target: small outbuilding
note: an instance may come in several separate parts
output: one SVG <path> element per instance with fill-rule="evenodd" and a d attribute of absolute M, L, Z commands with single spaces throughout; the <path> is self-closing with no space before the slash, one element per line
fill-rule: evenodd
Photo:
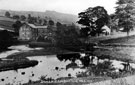
<path fill-rule="evenodd" d="M 104 34 L 105 33 L 107 35 L 109 35 L 111 33 L 111 29 L 107 26 L 105 24 L 102 28 Z"/>

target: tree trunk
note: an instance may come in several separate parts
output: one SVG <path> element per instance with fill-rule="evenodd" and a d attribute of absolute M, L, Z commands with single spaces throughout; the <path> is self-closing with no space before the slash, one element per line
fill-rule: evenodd
<path fill-rule="evenodd" d="M 127 36 L 129 36 L 129 31 L 127 31 Z"/>
<path fill-rule="evenodd" d="M 129 38 L 129 31 L 127 31 L 127 42 Z"/>

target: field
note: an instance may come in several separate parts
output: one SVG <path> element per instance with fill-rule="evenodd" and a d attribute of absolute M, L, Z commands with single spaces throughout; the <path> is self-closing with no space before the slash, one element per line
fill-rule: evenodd
<path fill-rule="evenodd" d="M 11 19 L 6 17 L 0 16 L 0 27 L 3 28 L 10 30 L 13 30 L 12 25 L 14 24 L 15 20 Z"/>
<path fill-rule="evenodd" d="M 99 41 L 101 46 L 102 50 L 101 49 L 96 52 L 101 51 L 98 53 L 103 53 L 114 56 L 114 57 L 123 59 L 127 58 L 125 59 L 130 59 L 134 61 L 135 61 L 135 35 L 131 35 L 133 36 L 123 37 L 112 39 L 110 39 Z"/>

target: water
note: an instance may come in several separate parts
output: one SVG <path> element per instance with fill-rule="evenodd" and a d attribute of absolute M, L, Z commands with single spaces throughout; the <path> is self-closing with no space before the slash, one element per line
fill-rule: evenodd
<path fill-rule="evenodd" d="M 37 66 L 24 69 L 18 69 L 18 71 L 14 71 L 12 70 L 10 71 L 0 72 L 0 79 L 4 79 L 4 81 L 1 81 L 0 84 L 6 84 L 7 82 L 13 84 L 26 83 L 30 80 L 34 81 L 39 80 L 41 76 L 47 76 L 48 78 L 50 77 L 54 79 L 56 79 L 62 77 L 68 77 L 68 76 L 70 73 L 72 77 L 76 77 L 76 74 L 79 72 L 83 72 L 86 70 L 84 69 L 77 68 L 75 69 L 70 68 L 66 70 L 65 66 L 66 68 L 66 64 L 67 66 L 70 62 L 71 64 L 71 61 L 67 61 L 65 62 L 59 61 L 55 55 L 51 55 L 53 56 L 41 56 L 29 57 L 30 60 L 38 60 L 39 62 L 39 64 Z M 57 67 L 58 69 L 55 68 Z M 22 74 L 23 72 L 23 76 Z"/>
<path fill-rule="evenodd" d="M 41 47 L 37 48 L 31 48 L 27 46 L 29 45 L 19 45 L 15 46 L 12 46 L 8 47 L 9 49 L 22 51 L 26 51 L 35 50 L 40 50 L 45 48 L 39 48 Z"/>
<path fill-rule="evenodd" d="M 13 53 L 24 52 L 34 50 L 40 50 L 44 48 L 30 48 L 26 45 L 19 45 L 15 46 L 11 46 L 7 48 L 10 50 L 0 53 L 0 58 L 5 58 L 10 55 L 15 54 Z"/>
<path fill-rule="evenodd" d="M 16 53 L 21 52 L 18 50 L 9 50 L 11 51 L 7 51 L 0 53 L 0 58 L 5 58 L 10 55 Z"/>
<path fill-rule="evenodd" d="M 72 77 L 76 77 L 76 74 L 79 72 L 84 72 L 85 70 L 86 69 L 75 68 L 77 69 L 71 68 L 66 69 L 66 66 L 72 63 L 70 62 L 72 61 L 67 60 L 69 61 L 61 61 L 55 56 L 57 55 L 52 55 L 48 56 L 38 56 L 28 57 L 28 59 L 32 60 L 36 60 L 40 63 L 37 66 L 33 67 L 31 67 L 23 69 L 19 69 L 16 71 L 13 70 L 0 72 L 0 85 L 9 84 L 7 83 L 14 84 L 18 84 L 22 83 L 20 84 L 26 83 L 30 80 L 35 81 L 40 80 L 41 76 L 46 76 L 48 78 L 52 77 L 51 78 L 55 79 L 63 77 L 68 77 L 69 73 L 71 76 Z M 15 53 L 28 51 L 35 50 L 40 50 L 43 48 L 30 48 L 25 45 L 20 45 L 22 46 L 12 46 L 8 48 L 12 50 L 10 50 L 3 52 L 0 54 L 0 58 L 5 58 L 9 55 L 11 55 Z"/>
<path fill-rule="evenodd" d="M 66 61 L 64 60 L 62 61 L 57 58 L 56 55 L 48 55 L 44 56 L 38 56 L 28 57 L 30 56 L 26 57 L 31 60 L 37 60 L 39 62 L 36 66 L 23 69 L 19 69 L 16 71 L 13 70 L 0 72 L 0 85 L 10 84 L 8 83 L 16 85 L 21 83 L 21 84 L 29 82 L 29 80 L 36 81 L 40 80 L 41 76 L 46 76 L 46 78 L 50 78 L 50 77 L 54 79 L 60 78 L 63 77 L 69 77 L 67 76 L 71 75 L 71 77 L 75 77 L 76 78 L 78 73 L 87 71 L 87 69 L 85 68 L 79 68 L 82 67 L 82 64 L 80 60 L 78 59 L 75 60 L 75 62 L 77 65 L 78 66 L 74 65 L 76 66 L 69 66 L 74 63 L 71 62 L 71 60 L 66 60 Z M 22 46 L 13 46 L 9 47 L 11 50 L 3 52 L 0 54 L 0 58 L 4 58 L 11 54 L 21 52 L 35 50 L 40 50 L 44 48 L 30 48 L 25 45 L 20 45 Z M 117 69 L 122 69 L 124 68 L 122 64 L 123 63 L 125 62 L 114 60 L 109 61 L 111 62 L 113 67 Z M 133 63 L 129 64 L 134 68 L 135 68 L 135 64 Z M 100 63 L 104 62 L 104 60 L 100 60 Z M 83 53 L 82 56 L 85 56 Z M 94 62 L 97 60 L 96 58 Z"/>

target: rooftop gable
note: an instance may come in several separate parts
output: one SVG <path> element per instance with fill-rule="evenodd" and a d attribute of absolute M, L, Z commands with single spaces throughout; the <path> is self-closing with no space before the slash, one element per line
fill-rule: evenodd
<path fill-rule="evenodd" d="M 44 26 L 46 25 L 42 26 L 43 25 L 37 26 L 33 24 L 27 23 L 24 24 L 26 24 L 32 28 L 38 29 L 43 28 L 47 28 L 49 26 Z"/>

